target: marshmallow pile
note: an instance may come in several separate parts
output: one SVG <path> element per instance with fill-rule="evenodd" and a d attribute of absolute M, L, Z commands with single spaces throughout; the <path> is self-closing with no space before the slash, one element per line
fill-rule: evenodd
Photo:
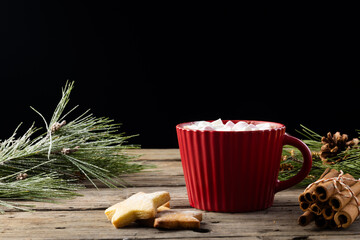
<path fill-rule="evenodd" d="M 204 121 L 199 121 L 193 122 L 191 125 L 187 125 L 183 127 L 186 129 L 198 130 L 219 131 L 248 131 L 265 130 L 275 128 L 275 126 L 270 123 L 264 123 L 256 124 L 256 125 L 242 121 L 237 122 L 236 124 L 229 120 L 225 125 L 222 121 L 223 120 L 219 119 L 212 122 Z"/>

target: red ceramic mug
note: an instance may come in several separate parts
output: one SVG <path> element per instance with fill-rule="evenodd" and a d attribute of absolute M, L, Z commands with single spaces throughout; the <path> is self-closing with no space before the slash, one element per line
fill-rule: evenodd
<path fill-rule="evenodd" d="M 275 193 L 288 188 L 302 181 L 308 174 L 312 165 L 311 151 L 302 141 L 285 133 L 285 125 L 278 123 L 270 122 L 241 120 L 253 124 L 270 123 L 274 128 L 265 130 L 247 131 L 219 131 L 195 130 L 183 128 L 193 122 L 177 124 L 176 128 L 181 158 L 190 205 L 196 208 L 209 211 L 226 212 L 243 212 L 261 210 L 272 206 Z M 304 157 L 303 165 L 298 174 L 286 181 L 278 181 L 278 175 L 283 145 L 291 145 L 299 149 Z M 235 123 L 240 120 L 231 120 Z M 229 120 L 223 120 L 224 124 Z"/>

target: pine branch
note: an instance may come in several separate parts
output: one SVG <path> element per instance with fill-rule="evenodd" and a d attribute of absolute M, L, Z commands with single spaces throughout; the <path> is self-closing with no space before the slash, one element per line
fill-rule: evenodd
<path fill-rule="evenodd" d="M 312 140 L 317 142 L 320 141 L 322 136 L 306 127 L 305 126 L 300 124 L 301 128 L 302 127 L 301 131 L 297 130 L 294 131 L 298 132 L 301 135 L 305 137 L 306 140 Z"/>
<path fill-rule="evenodd" d="M 290 170 L 284 170 L 280 171 L 278 177 L 280 181 L 286 180 L 296 175 L 302 166 L 303 160 L 301 153 L 297 148 L 291 146 L 287 146 L 287 147 L 283 149 L 282 155 L 287 156 L 287 160 L 283 162 L 290 164 L 290 165 L 294 167 Z M 321 140 L 321 135 L 320 135 L 313 131 L 303 125 L 299 125 L 301 126 L 301 130 L 296 130 L 299 134 L 306 138 L 301 140 L 306 144 L 313 153 L 319 152 L 322 145 Z M 302 182 L 297 185 L 302 186 L 306 186 L 311 183 L 319 177 L 324 171 L 328 166 L 324 165 L 320 159 L 316 154 L 313 154 L 312 168 L 309 174 Z M 291 152 L 295 154 L 291 158 Z"/>
<path fill-rule="evenodd" d="M 349 149 L 343 151 L 338 154 L 331 159 L 334 164 L 324 164 L 320 158 L 318 153 L 319 153 L 322 145 L 321 140 L 321 136 L 315 132 L 302 125 L 301 124 L 302 129 L 300 131 L 295 130 L 300 134 L 306 138 L 302 140 L 307 145 L 313 153 L 313 159 L 312 168 L 307 178 L 298 185 L 305 186 L 311 183 L 318 178 L 323 173 L 326 168 L 332 168 L 338 170 L 342 170 L 352 175 L 356 178 L 360 178 L 360 148 L 359 146 Z M 281 163 L 287 163 L 292 165 L 294 169 L 288 170 L 280 171 L 279 176 L 279 180 L 284 180 L 288 179 L 297 174 L 300 169 L 302 165 L 302 157 L 300 151 L 293 147 L 287 147 L 283 149 L 283 156 L 288 156 L 286 161 Z M 339 162 L 335 161 L 340 158 L 344 160 Z M 292 150 L 295 155 L 290 158 Z M 360 131 L 358 131 L 359 136 L 360 138 Z"/>
<path fill-rule="evenodd" d="M 113 181 L 114 177 L 123 174 L 137 172 L 147 167 L 138 163 L 133 162 L 135 156 L 128 155 L 121 150 L 136 147 L 132 145 L 124 145 L 131 136 L 126 136 L 119 132 L 120 125 L 107 118 L 101 117 L 95 117 L 87 111 L 68 123 L 63 119 L 77 107 L 75 107 L 65 114 L 63 113 L 70 99 L 70 94 L 75 82 L 67 82 L 62 91 L 62 97 L 55 110 L 51 119 L 48 123 L 40 112 L 31 107 L 44 121 L 46 132 L 34 138 L 32 137 L 42 129 L 32 126 L 21 137 L 15 138 L 20 125 L 16 128 L 12 136 L 8 139 L 0 142 L 0 198 L 23 199 L 40 201 L 63 197 L 68 198 L 76 195 L 75 190 L 82 186 L 72 182 L 86 177 L 96 187 L 93 179 L 97 179 L 109 187 L 114 187 L 121 184 Z M 17 175 L 25 173 L 30 177 L 20 181 L 16 180 Z M 19 208 L 4 201 L 0 201 L 0 205 L 8 207 Z M 44 189 L 53 189 L 50 196 Z M 29 188 L 29 191 L 22 191 L 23 187 Z"/>
<path fill-rule="evenodd" d="M 22 180 L 11 181 L 11 182 L 0 183 L 0 198 L 16 200 L 26 200 L 47 201 L 53 202 L 53 199 L 58 198 L 67 198 L 80 195 L 74 191 L 83 188 L 82 184 L 77 184 L 70 180 L 66 180 L 59 178 L 57 174 L 54 173 L 50 174 L 41 174 L 26 178 Z"/>

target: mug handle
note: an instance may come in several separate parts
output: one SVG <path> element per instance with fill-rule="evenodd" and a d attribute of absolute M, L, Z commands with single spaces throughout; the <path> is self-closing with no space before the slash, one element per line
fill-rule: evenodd
<path fill-rule="evenodd" d="M 275 193 L 286 189 L 291 187 L 300 182 L 308 175 L 311 169 L 312 165 L 312 155 L 310 150 L 306 144 L 300 140 L 296 138 L 285 133 L 283 143 L 283 145 L 290 145 L 295 147 L 299 149 L 302 154 L 303 158 L 303 164 L 301 169 L 296 175 L 289 179 L 284 181 L 281 181 L 277 180 L 275 188 Z"/>

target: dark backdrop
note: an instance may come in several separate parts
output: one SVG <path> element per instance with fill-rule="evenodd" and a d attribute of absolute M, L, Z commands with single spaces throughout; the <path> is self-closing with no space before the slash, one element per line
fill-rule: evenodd
<path fill-rule="evenodd" d="M 19 122 L 24 122 L 23 131 L 35 120 L 39 127 L 43 122 L 28 106 L 33 106 L 49 118 L 60 97 L 60 90 L 67 80 L 75 80 L 75 89 L 72 94 L 70 105 L 80 105 L 78 113 L 90 108 L 96 116 L 107 116 L 123 123 L 122 130 L 129 134 L 141 134 L 130 142 L 147 147 L 177 147 L 175 124 L 186 121 L 216 119 L 242 119 L 267 120 L 285 123 L 290 133 L 296 135 L 295 131 L 301 123 L 322 134 L 338 130 L 355 135 L 355 129 L 359 127 L 358 116 L 359 44 L 356 8 L 349 6 L 262 6 L 213 5 L 207 2 L 198 6 L 190 4 L 124 6 L 110 1 L 0 1 L 0 54 L 1 100 L 0 139 L 8 138 Z"/>

